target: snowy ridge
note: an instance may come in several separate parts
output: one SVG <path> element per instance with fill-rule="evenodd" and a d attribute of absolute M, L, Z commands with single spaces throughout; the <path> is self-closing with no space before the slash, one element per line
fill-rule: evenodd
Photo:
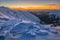
<path fill-rule="evenodd" d="M 41 21 L 37 18 L 39 17 L 36 17 L 28 12 L 24 11 L 15 11 L 5 7 L 0 7 L 0 17 L 10 19 L 16 19 L 14 20 L 18 19 L 25 20 L 30 20 L 36 22 L 34 21 L 39 22 Z"/>

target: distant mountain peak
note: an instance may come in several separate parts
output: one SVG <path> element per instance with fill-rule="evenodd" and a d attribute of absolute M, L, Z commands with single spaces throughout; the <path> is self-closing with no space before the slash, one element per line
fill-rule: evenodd
<path fill-rule="evenodd" d="M 0 11 L 3 11 L 10 10 L 10 8 L 2 6 L 0 6 Z"/>
<path fill-rule="evenodd" d="M 0 6 L 0 8 L 6 8 L 7 9 L 9 7 Z"/>

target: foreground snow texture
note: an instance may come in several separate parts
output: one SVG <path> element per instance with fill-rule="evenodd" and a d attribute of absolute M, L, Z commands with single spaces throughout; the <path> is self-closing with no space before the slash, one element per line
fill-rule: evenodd
<path fill-rule="evenodd" d="M 0 9 L 0 40 L 60 40 L 60 29 L 53 28 L 49 27 L 44 26 L 46 25 L 39 24 L 40 20 L 38 18 L 33 15 L 26 12 L 22 12 L 18 11 L 15 12 L 16 14 L 12 13 L 15 11 L 13 11 L 9 9 L 2 7 Z M 10 10 L 9 12 L 6 12 L 6 10 Z M 19 16 L 17 17 L 16 15 L 17 15 Z M 5 12 L 2 12 L 3 11 Z M 27 17 L 27 15 L 28 15 L 28 16 Z M 32 16 L 31 17 L 31 15 L 32 15 Z M 23 18 L 24 18 L 24 19 L 23 20 Z M 22 19 L 22 20 L 21 21 L 21 19 Z"/>

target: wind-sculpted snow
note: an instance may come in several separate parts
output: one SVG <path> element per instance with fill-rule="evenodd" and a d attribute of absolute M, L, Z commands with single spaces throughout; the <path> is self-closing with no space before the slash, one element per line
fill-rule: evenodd
<path fill-rule="evenodd" d="M 1 7 L 0 10 L 0 40 L 60 40 L 60 29 L 59 29 L 48 27 L 39 23 L 40 21 L 38 18 L 33 15 L 28 13 L 29 12 L 23 11 L 14 11 L 6 8 L 6 9 L 3 7 Z M 6 12 L 6 10 L 9 10 L 9 12 Z"/>
<path fill-rule="evenodd" d="M 15 20 L 11 20 L 6 22 L 2 25 L 2 26 L 0 30 L 0 36 L 6 37 L 5 38 L 5 40 L 14 40 L 12 39 L 17 40 L 41 40 L 39 39 L 44 40 L 60 40 L 60 32 L 56 29 L 48 27 L 43 27 L 45 26 L 34 22 L 33 23 L 28 21 L 29 22 L 23 22 L 23 20 L 21 21 Z"/>

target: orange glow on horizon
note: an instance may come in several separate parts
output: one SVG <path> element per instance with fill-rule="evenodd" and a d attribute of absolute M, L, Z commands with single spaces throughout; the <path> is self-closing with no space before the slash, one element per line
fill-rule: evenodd
<path fill-rule="evenodd" d="M 43 5 L 39 6 L 26 6 L 28 7 L 20 6 L 7 6 L 10 8 L 14 10 L 60 10 L 60 6 L 48 5 Z"/>

